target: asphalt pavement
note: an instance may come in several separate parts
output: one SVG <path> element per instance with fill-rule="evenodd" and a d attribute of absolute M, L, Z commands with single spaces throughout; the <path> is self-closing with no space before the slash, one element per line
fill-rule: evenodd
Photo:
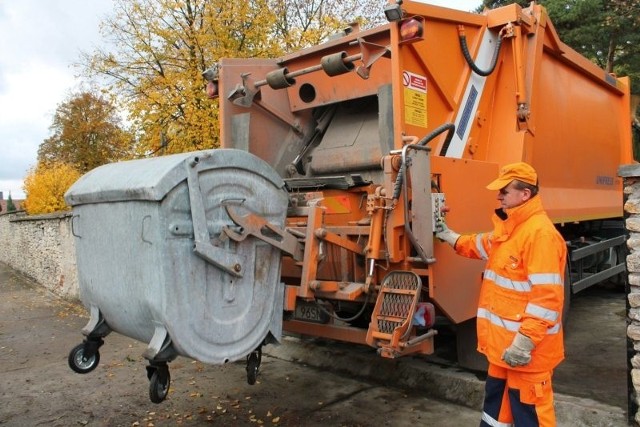
<path fill-rule="evenodd" d="M 70 370 L 67 360 L 70 351 L 82 341 L 81 329 L 88 320 L 84 308 L 75 303 L 61 300 L 0 262 L 0 426 L 105 426 L 269 426 L 335 426 L 346 427 L 369 426 L 403 426 L 432 425 L 453 427 L 478 424 L 479 414 L 477 410 L 426 396 L 423 392 L 381 383 L 358 376 L 318 368 L 294 359 L 291 353 L 282 358 L 276 354 L 264 354 L 257 382 L 253 386 L 248 384 L 244 361 L 212 366 L 181 357 L 170 363 L 171 382 L 168 398 L 157 405 L 150 401 L 145 359 L 141 356 L 147 345 L 115 333 L 109 334 L 100 350 L 100 362 L 93 372 L 81 375 Z M 291 342 L 278 348 L 299 348 Z"/>

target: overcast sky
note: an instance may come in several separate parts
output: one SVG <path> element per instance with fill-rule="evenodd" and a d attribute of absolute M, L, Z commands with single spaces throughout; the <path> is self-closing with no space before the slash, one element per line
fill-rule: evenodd
<path fill-rule="evenodd" d="M 36 164 L 38 146 L 51 135 L 49 128 L 56 108 L 73 92 L 79 88 L 78 70 L 71 65 L 78 61 L 80 51 L 90 52 L 101 43 L 99 24 L 112 10 L 111 0 L 0 0 L 0 190 L 6 199 L 10 192 L 13 199 L 24 199 L 23 180 L 28 170 Z M 481 0 L 425 0 L 425 2 L 465 10 L 472 10 L 480 4 Z"/>

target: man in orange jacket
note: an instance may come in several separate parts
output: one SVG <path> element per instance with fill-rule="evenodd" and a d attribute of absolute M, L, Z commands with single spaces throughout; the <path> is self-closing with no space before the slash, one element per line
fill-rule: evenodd
<path fill-rule="evenodd" d="M 487 260 L 480 292 L 477 315 L 478 350 L 487 357 L 489 364 L 481 426 L 556 426 L 551 379 L 553 370 L 564 358 L 562 315 L 564 292 L 563 280 L 566 261 L 566 243 L 544 211 L 538 192 L 538 179 L 536 171 L 528 164 L 521 162 L 503 166 L 498 178 L 486 186 L 490 190 L 497 190 L 500 207 L 492 217 L 494 228 L 490 233 L 461 235 L 451 230 L 442 222 L 435 236 L 448 243 L 462 256 Z"/>

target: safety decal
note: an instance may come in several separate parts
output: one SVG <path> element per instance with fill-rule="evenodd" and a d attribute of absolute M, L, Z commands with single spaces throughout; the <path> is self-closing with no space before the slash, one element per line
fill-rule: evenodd
<path fill-rule="evenodd" d="M 402 74 L 402 81 L 404 88 L 404 102 L 405 120 L 406 124 L 427 128 L 427 80 L 426 76 L 419 75 L 405 70 Z"/>

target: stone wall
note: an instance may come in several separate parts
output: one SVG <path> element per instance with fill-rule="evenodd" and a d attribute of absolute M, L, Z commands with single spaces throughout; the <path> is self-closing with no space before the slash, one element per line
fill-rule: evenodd
<path fill-rule="evenodd" d="M 20 212 L 0 214 L 0 260 L 60 296 L 71 299 L 78 299 L 78 284 L 76 268 L 74 239 L 71 230 L 71 216 L 70 212 L 33 216 L 27 216 Z"/>
<path fill-rule="evenodd" d="M 627 258 L 628 284 L 629 283 L 627 304 L 628 314 L 628 323 L 627 332 L 630 375 L 629 394 L 629 420 L 639 426 L 640 422 L 640 298 L 640 165 L 624 165 L 619 170 L 619 175 L 624 178 L 625 214 L 627 228 L 630 234 L 627 243 L 629 251 Z"/>

